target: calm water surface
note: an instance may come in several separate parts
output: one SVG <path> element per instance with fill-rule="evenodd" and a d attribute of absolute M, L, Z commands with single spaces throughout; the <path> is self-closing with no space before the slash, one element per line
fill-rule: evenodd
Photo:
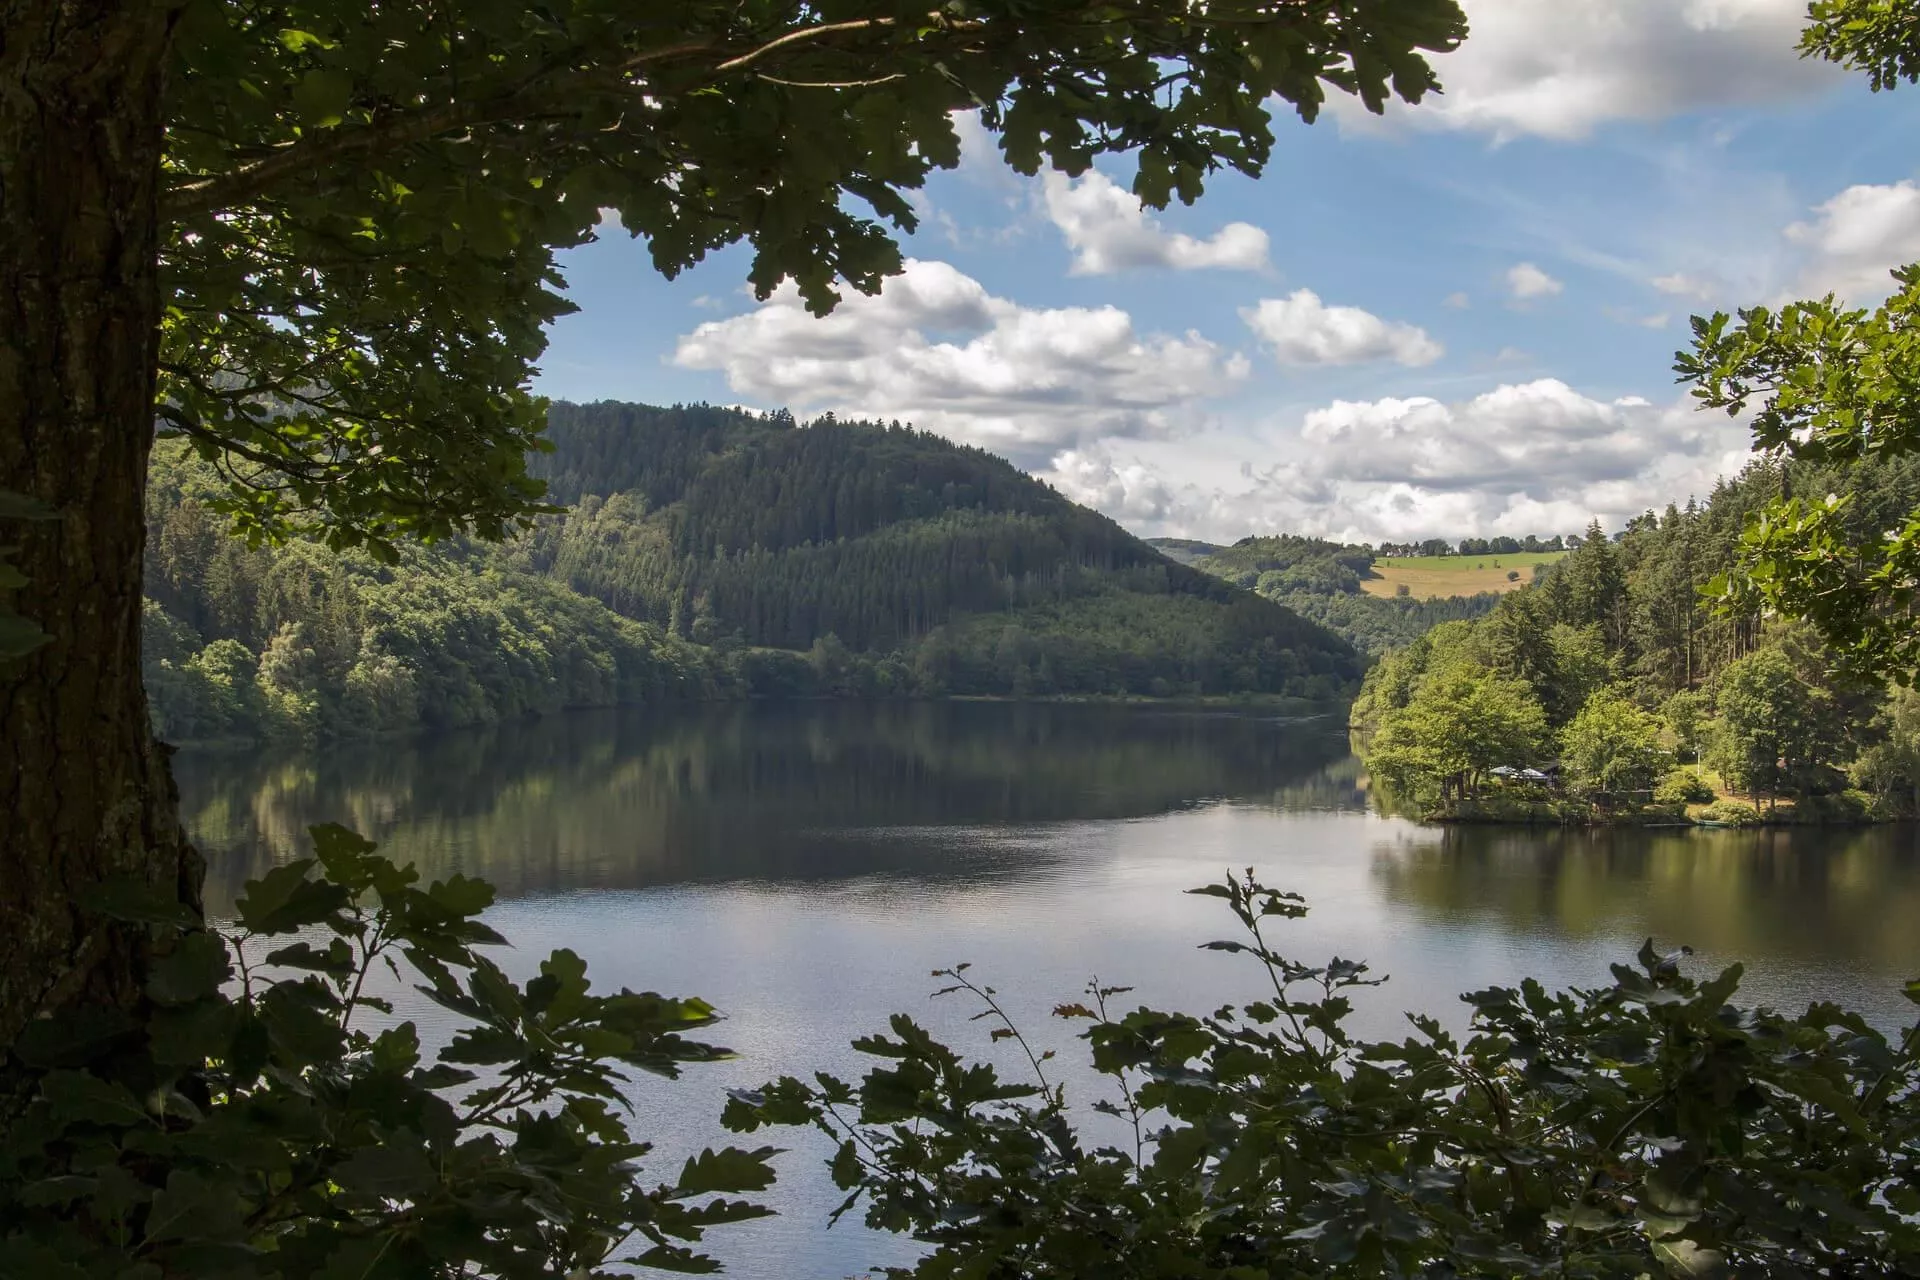
<path fill-rule="evenodd" d="M 461 871 L 491 879 L 502 895 L 489 919 L 517 945 L 507 967 L 525 974 L 554 946 L 583 953 L 597 983 L 706 996 L 729 1014 L 721 1036 L 742 1058 L 635 1090 L 642 1131 L 661 1145 L 659 1168 L 724 1136 L 715 1122 L 726 1090 L 789 1072 L 862 1069 L 846 1043 L 904 1009 L 956 1042 L 995 1056 L 967 1006 L 928 1000 L 930 969 L 969 960 L 1040 1037 L 1071 1057 L 1072 1041 L 1045 1014 L 1090 979 L 1133 986 L 1140 1000 L 1206 1010 L 1254 990 L 1243 964 L 1195 946 L 1229 931 L 1218 904 L 1179 892 L 1239 867 L 1308 896 L 1314 912 L 1281 941 L 1301 959 L 1358 956 L 1393 978 L 1360 1009 L 1364 1032 L 1393 1035 L 1406 1008 L 1461 1021 L 1457 992 L 1534 975 L 1552 984 L 1598 984 L 1646 938 L 1695 947 L 1702 967 L 1747 964 L 1746 1000 L 1795 1009 L 1813 998 L 1840 998 L 1890 1025 L 1904 1016 L 1899 983 L 1920 973 L 1920 839 L 1913 830 L 1616 833 L 1426 828 L 1372 814 L 1338 722 L 1235 713 L 1049 705 L 824 703 L 591 712 L 431 739 L 282 756 L 185 754 L 175 760 L 187 819 L 209 860 L 209 908 L 222 913 L 247 879 L 300 852 L 307 823 L 342 821 L 435 878 Z M 835 1197 L 811 1141 L 784 1136 L 779 1218 L 734 1231 L 715 1251 L 748 1280 L 830 1279 L 910 1256 L 898 1242 L 822 1221 Z"/>

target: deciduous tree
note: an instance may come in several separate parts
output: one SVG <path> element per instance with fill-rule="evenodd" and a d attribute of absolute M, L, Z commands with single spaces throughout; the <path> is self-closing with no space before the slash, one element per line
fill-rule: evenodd
<path fill-rule="evenodd" d="M 1437 786 L 1443 798 L 1450 795 L 1473 796 L 1490 770 L 1501 765 L 1529 765 L 1548 736 L 1546 716 L 1530 685 L 1480 666 L 1464 656 L 1454 656 L 1429 669 L 1403 708 L 1385 714 L 1368 760 L 1382 772 L 1416 785 Z"/>
<path fill-rule="evenodd" d="M 591 238 L 609 209 L 669 275 L 736 240 L 754 245 L 751 281 L 762 295 L 791 278 L 816 312 L 830 308 L 840 283 L 871 291 L 902 261 L 889 229 L 914 225 L 905 192 L 959 157 L 952 112 L 976 108 L 1016 170 L 1080 172 L 1106 152 L 1137 156 L 1134 190 L 1151 204 L 1193 199 L 1218 167 L 1260 173 L 1274 143 L 1266 103 L 1284 99 L 1310 121 L 1330 91 L 1354 93 L 1373 110 L 1437 87 L 1424 53 L 1453 47 L 1466 28 L 1455 0 L 1326 6 L 1268 0 L 960 1 L 918 7 L 875 0 L 702 0 L 526 6 L 476 0 L 372 6 L 328 0 L 6 0 L 0 15 L 0 480 L 12 561 L 0 738 L 0 1041 L 41 1008 L 86 990 L 105 1000 L 129 999 L 138 965 L 134 935 L 81 906 L 91 884 L 126 874 L 191 904 L 198 872 L 177 824 L 164 759 L 150 739 L 140 675 L 142 492 L 155 418 L 227 471 L 226 514 L 254 538 L 298 528 L 381 550 L 400 537 L 503 533 L 539 509 L 542 494 L 522 465 L 542 422 L 526 384 L 547 323 L 563 312 L 553 253 Z"/>
<path fill-rule="evenodd" d="M 1603 689 L 1593 694 L 1560 734 L 1562 768 L 1576 785 L 1588 792 L 1616 793 L 1650 790 L 1663 762 L 1664 754 L 1659 748 L 1659 723 L 1614 689 Z"/>

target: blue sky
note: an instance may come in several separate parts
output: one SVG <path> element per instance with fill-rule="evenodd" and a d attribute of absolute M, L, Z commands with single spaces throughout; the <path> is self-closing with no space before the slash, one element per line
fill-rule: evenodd
<path fill-rule="evenodd" d="M 904 243 L 912 266 L 876 299 L 852 298 L 825 322 L 808 318 L 789 294 L 759 305 L 744 288 L 746 252 L 726 250 L 673 283 L 654 274 L 644 247 L 616 228 L 562 262 L 579 312 L 556 325 L 537 389 L 556 398 L 716 402 L 902 420 L 992 449 L 1140 532 L 1232 540 L 1249 532 L 1298 531 L 1360 539 L 1567 532 L 1697 494 L 1740 465 L 1747 437 L 1738 421 L 1692 411 L 1669 369 L 1692 312 L 1833 291 L 1864 305 L 1885 296 L 1887 269 L 1920 258 L 1920 187 L 1915 187 L 1920 90 L 1873 95 L 1858 78 L 1796 57 L 1797 0 L 1466 0 L 1474 35 L 1440 63 L 1444 97 L 1379 119 L 1343 103 L 1310 128 L 1285 120 L 1274 161 L 1260 181 L 1222 175 L 1196 206 L 1145 215 L 1127 193 L 1124 160 L 1081 180 L 1019 178 L 1004 167 L 979 126 L 964 120 L 961 169 L 936 176 L 919 200 L 924 225 Z"/>

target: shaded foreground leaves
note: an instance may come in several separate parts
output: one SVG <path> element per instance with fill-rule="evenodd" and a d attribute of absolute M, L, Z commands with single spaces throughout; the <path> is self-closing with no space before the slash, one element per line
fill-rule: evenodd
<path fill-rule="evenodd" d="M 812 1125 L 834 1138 L 830 1175 L 871 1226 L 923 1242 L 920 1260 L 886 1274 L 918 1280 L 1061 1280 L 1090 1276 L 1254 1280 L 1315 1276 L 1899 1276 L 1920 1273 L 1920 1028 L 1894 1041 L 1854 1013 L 1823 1003 L 1796 1017 L 1732 1006 L 1739 968 L 1701 982 L 1649 944 L 1602 989 L 1551 993 L 1535 982 L 1474 993 L 1464 1038 L 1421 1015 L 1401 1042 L 1359 1040 L 1348 1029 L 1356 995 L 1383 982 L 1351 959 L 1306 966 L 1277 951 L 1270 931 L 1307 913 L 1300 897 L 1265 887 L 1248 874 L 1193 891 L 1225 902 L 1242 932 L 1204 947 L 1252 960 L 1265 988 L 1259 998 L 1202 1015 L 1120 1007 L 1128 988 L 1099 985 L 1052 1012 L 1077 1026 L 1110 1093 L 1077 1118 L 1053 1062 L 965 964 L 937 973 L 1023 1064 L 1018 1079 L 964 1056 L 903 1015 L 854 1046 L 878 1064 L 859 1081 L 788 1078 L 732 1096 L 723 1119 L 734 1131 Z M 642 1269 L 717 1271 L 698 1247 L 707 1231 L 770 1212 L 744 1197 L 772 1185 L 774 1148 L 703 1150 L 669 1183 L 646 1185 L 622 1096 L 632 1070 L 668 1077 L 728 1051 L 689 1037 L 717 1020 L 708 1004 L 640 993 L 593 994 L 579 956 L 558 950 L 520 985 L 478 951 L 504 941 L 479 919 L 494 891 L 460 875 L 425 887 L 344 828 L 314 827 L 314 855 L 250 881 L 230 935 L 214 933 L 133 885 L 108 886 L 94 906 L 152 929 L 165 946 L 138 1012 L 88 1008 L 36 1023 L 11 1049 L 16 1119 L 0 1143 L 0 1276 L 91 1277 L 604 1277 Z M 379 966 L 458 1018 L 457 1029 L 433 1055 L 368 982 Z"/>
<path fill-rule="evenodd" d="M 1062 1087 L 1048 1082 L 1045 1056 L 1029 1054 L 1032 1083 L 967 1060 L 905 1017 L 857 1046 L 879 1062 L 861 1081 L 787 1078 L 733 1099 L 726 1118 L 736 1130 L 812 1124 L 837 1140 L 832 1176 L 871 1225 L 926 1241 L 929 1255 L 892 1276 L 951 1278 L 1185 1277 L 1232 1280 L 1314 1276 L 1891 1276 L 1920 1274 L 1915 1032 L 1895 1044 L 1852 1012 L 1819 1003 L 1798 1017 L 1732 1007 L 1739 967 L 1700 982 L 1648 943 L 1607 989 L 1550 993 L 1537 983 L 1470 994 L 1471 1031 L 1461 1040 L 1428 1017 L 1410 1016 L 1413 1033 L 1400 1042 L 1361 1042 L 1346 1030 L 1355 989 L 1378 984 L 1356 961 L 1303 966 L 1272 949 L 1268 926 L 1305 914 L 1300 898 L 1266 888 L 1249 876 L 1194 891 L 1225 900 L 1245 933 L 1207 946 L 1251 957 L 1270 980 L 1271 996 L 1204 1016 L 1114 1008 L 1124 988 L 1090 986 L 1088 1002 L 1059 1006 L 1056 1016 L 1084 1023 L 1093 1066 L 1114 1088 L 1094 1109 L 1118 1120 L 1096 1139 L 1076 1127 Z M 996 1039 L 1016 1030 L 988 989 L 953 969 L 954 988 L 985 1001 Z"/>
<path fill-rule="evenodd" d="M 738 1196 L 770 1185 L 772 1149 L 708 1151 L 688 1162 L 678 1183 L 644 1186 L 638 1162 L 650 1149 L 627 1129 L 621 1087 L 633 1070 L 674 1078 L 682 1065 L 728 1057 L 728 1051 L 688 1037 L 717 1020 L 706 1003 L 631 992 L 593 994 L 579 956 L 558 950 L 522 985 L 477 950 L 505 941 L 477 918 L 494 900 L 491 886 L 459 876 L 424 887 L 346 829 L 314 827 L 314 857 L 282 865 L 249 884 L 231 935 L 197 929 L 181 908 L 130 885 L 108 886 L 96 906 L 170 940 L 137 1015 L 91 1006 L 34 1023 L 13 1048 L 13 1072 L 32 1097 L 0 1142 L 0 1276 L 115 1277 L 595 1277 L 627 1273 L 626 1263 L 689 1273 L 719 1269 L 695 1248 L 707 1229 L 769 1212 Z M 368 987 L 377 966 L 457 1016 L 458 1030 L 436 1055 L 424 1054 L 419 1033 Z"/>

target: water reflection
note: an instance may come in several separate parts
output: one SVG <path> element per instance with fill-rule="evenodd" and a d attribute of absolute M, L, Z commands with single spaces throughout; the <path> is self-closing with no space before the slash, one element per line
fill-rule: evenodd
<path fill-rule="evenodd" d="M 460 870 L 492 880 L 506 896 L 742 879 L 804 881 L 882 874 L 972 878 L 1044 873 L 1050 854 L 1030 840 L 958 838 L 965 828 L 1153 816 L 1214 799 L 1251 800 L 1297 807 L 1357 807 L 1363 803 L 1335 716 L 1302 723 L 1262 715 L 1070 705 L 816 703 L 588 712 L 412 742 L 389 742 L 268 758 L 186 755 L 177 762 L 187 823 L 209 856 L 209 906 L 218 911 L 248 879 L 299 848 L 308 823 L 337 820 L 384 842 L 394 858 L 416 861 L 430 878 Z"/>
<path fill-rule="evenodd" d="M 1156 1006 L 1205 1010 L 1258 992 L 1260 974 L 1198 944 L 1226 932 L 1218 903 L 1179 892 L 1241 866 L 1308 897 L 1314 912 L 1275 936 L 1283 951 L 1305 960 L 1362 956 L 1393 981 L 1360 1000 L 1356 1033 L 1398 1037 L 1409 1008 L 1464 1023 L 1458 992 L 1533 976 L 1552 986 L 1597 984 L 1647 936 L 1751 964 L 1746 998 L 1789 1008 L 1836 998 L 1890 1025 L 1911 1015 L 1898 983 L 1920 971 L 1920 855 L 1913 830 L 1754 832 L 1591 832 L 1547 829 L 1427 829 L 1368 811 L 1364 780 L 1334 719 L 1293 723 L 1266 715 L 1058 705 L 816 703 L 585 713 L 447 737 L 267 758 L 183 754 L 176 762 L 190 828 L 209 856 L 209 905 L 222 912 L 245 880 L 300 849 L 307 823 L 336 819 L 366 832 L 431 875 L 481 873 L 503 890 L 490 920 L 517 945 L 499 959 L 521 977 L 553 946 L 579 950 L 599 984 L 702 994 L 729 1014 L 722 1038 L 743 1055 L 673 1083 L 639 1082 L 640 1128 L 659 1144 L 656 1171 L 716 1141 L 724 1092 L 788 1072 L 866 1070 L 847 1045 L 904 1009 L 970 1052 L 999 1053 L 965 1006 L 927 1000 L 930 968 L 971 960 L 1052 1049 L 1074 1089 L 1078 1044 L 1045 1014 L 1096 974 Z M 838 1197 L 817 1167 L 828 1151 L 805 1135 L 780 1135 L 794 1146 L 771 1198 L 784 1216 L 753 1224 L 721 1245 L 732 1275 L 747 1280 L 842 1277 L 911 1252 L 848 1221 L 829 1234 L 821 1224 Z"/>
<path fill-rule="evenodd" d="M 1769 969 L 1859 977 L 1880 984 L 1889 976 L 1920 971 L 1920 828 L 1890 827 L 1748 831 L 1631 831 L 1492 828 L 1459 828 L 1418 832 L 1381 849 L 1373 872 L 1384 893 L 1417 915 L 1463 931 L 1488 930 L 1565 940 L 1651 935 L 1664 946 L 1685 944 L 1716 960 L 1764 961 Z"/>

